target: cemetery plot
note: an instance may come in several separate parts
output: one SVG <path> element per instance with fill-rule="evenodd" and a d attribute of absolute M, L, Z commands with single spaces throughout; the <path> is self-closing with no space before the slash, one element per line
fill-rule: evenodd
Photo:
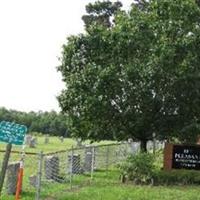
<path fill-rule="evenodd" d="M 91 146 L 84 143 L 75 148 L 70 148 L 72 143 L 77 144 L 73 141 L 68 139 L 62 141 L 57 137 L 49 137 L 49 143 L 44 145 L 45 137 L 37 137 L 37 146 L 34 148 L 29 148 L 27 149 L 37 153 L 43 146 L 45 152 L 41 154 L 35 153 L 26 154 L 25 157 L 23 187 L 22 199 L 30 200 L 34 199 L 38 190 L 38 185 L 39 175 L 41 175 L 40 191 L 40 198 L 43 199 L 50 197 L 59 197 L 63 191 L 68 193 L 83 186 L 88 186 L 92 183 L 96 183 L 97 180 L 103 184 L 107 183 L 112 184 L 120 183 L 119 172 L 116 167 L 119 163 L 123 161 L 129 153 L 136 154 L 139 150 L 139 143 L 134 142 L 132 141 L 128 143 L 127 142 L 104 145 L 97 145 Z M 19 161 L 21 156 L 20 153 L 15 153 L 11 155 L 10 165 L 15 161 Z M 6 184 L 4 190 L 4 199 L 11 200 L 15 198 L 11 195 L 7 195 Z M 46 152 L 52 151 L 55 146 L 60 148 L 68 147 L 69 149 L 48 153 Z M 39 163 L 41 163 L 41 171 L 39 171 Z"/>

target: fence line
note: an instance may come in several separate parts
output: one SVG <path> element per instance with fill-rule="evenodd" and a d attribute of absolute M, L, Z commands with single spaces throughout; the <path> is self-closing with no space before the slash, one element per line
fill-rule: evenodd
<path fill-rule="evenodd" d="M 11 154 L 20 154 L 23 152 L 21 151 L 13 150 L 12 149 Z M 26 155 L 36 155 L 39 153 L 31 152 L 25 152 Z M 5 150 L 0 150 L 0 153 L 5 153 Z"/>
<path fill-rule="evenodd" d="M 88 145 L 81 147 L 72 147 L 71 149 L 58 151 L 49 153 L 42 153 L 44 152 L 37 153 L 29 152 L 25 152 L 24 167 L 25 174 L 23 182 L 23 191 L 30 193 L 35 200 L 39 200 L 43 198 L 52 198 L 58 196 L 63 191 L 70 190 L 81 187 L 81 186 L 90 184 L 95 178 L 102 171 L 106 172 L 106 176 L 108 176 L 111 169 L 115 168 L 120 163 L 124 161 L 129 154 L 137 154 L 140 150 L 140 142 L 120 142 L 120 143 L 97 145 Z M 15 177 L 11 174 L 10 179 L 8 177 L 9 174 L 7 172 L 7 181 L 4 185 L 3 193 L 6 199 L 6 195 L 8 192 L 8 188 L 12 189 Z M 21 151 L 12 151 L 10 162 L 15 161 L 19 161 L 23 152 Z M 153 143 L 149 142 L 147 146 L 149 151 L 153 151 Z M 158 149 L 163 148 L 164 143 L 157 142 L 156 147 Z M 8 179 L 11 181 L 11 185 L 9 187 Z M 0 150 L 0 153 L 4 153 L 5 151 Z"/>

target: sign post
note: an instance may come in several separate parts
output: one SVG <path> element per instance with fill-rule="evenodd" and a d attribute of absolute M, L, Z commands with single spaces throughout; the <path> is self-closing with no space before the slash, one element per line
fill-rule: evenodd
<path fill-rule="evenodd" d="M 24 167 L 24 158 L 25 154 L 24 149 L 25 149 L 25 145 L 23 145 L 22 150 L 23 148 L 22 155 L 20 163 L 20 166 L 18 174 L 17 187 L 16 189 L 15 200 L 19 200 L 20 198 L 20 194 L 22 190 L 23 173 Z"/>
<path fill-rule="evenodd" d="M 6 152 L 5 153 L 3 162 L 2 167 L 1 173 L 0 176 L 0 195 L 1 197 L 1 193 L 5 177 L 6 171 L 8 164 L 9 159 L 11 150 L 12 148 L 12 144 L 8 143 L 10 144 L 7 144 L 6 148 Z"/>
<path fill-rule="evenodd" d="M 0 141 L 2 141 L 8 143 L 6 147 L 6 150 L 2 166 L 2 169 L 0 175 L 0 196 L 1 198 L 1 194 L 5 177 L 6 171 L 8 164 L 9 159 L 12 147 L 12 144 L 18 145 L 22 145 L 24 140 L 24 137 L 27 131 L 27 127 L 23 125 L 18 124 L 4 121 L 0 122 Z"/>

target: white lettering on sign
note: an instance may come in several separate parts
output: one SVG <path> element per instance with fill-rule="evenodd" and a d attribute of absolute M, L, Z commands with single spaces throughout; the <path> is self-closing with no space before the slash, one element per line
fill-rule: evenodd
<path fill-rule="evenodd" d="M 0 140 L 8 143 L 17 144 L 22 144 L 24 140 L 24 137 L 27 131 L 27 127 L 23 125 L 18 124 L 4 121 L 3 121 L 1 122 L 0 123 Z"/>

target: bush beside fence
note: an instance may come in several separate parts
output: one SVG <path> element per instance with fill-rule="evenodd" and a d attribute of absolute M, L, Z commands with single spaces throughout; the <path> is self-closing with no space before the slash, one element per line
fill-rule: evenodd
<path fill-rule="evenodd" d="M 35 200 L 44 199 L 50 197 L 54 197 L 58 196 L 61 192 L 66 191 L 72 190 L 90 184 L 95 177 L 96 172 L 101 171 L 109 172 L 110 169 L 113 169 L 126 159 L 129 154 L 137 154 L 140 149 L 140 144 L 137 142 L 123 142 L 119 143 L 104 145 L 96 145 L 84 146 L 77 148 L 72 148 L 68 150 L 64 150 L 51 153 L 26 153 L 24 159 L 24 169 L 23 190 L 22 197 L 25 196 L 27 200 L 30 199 L 37 199 Z M 14 161 L 19 161 L 22 157 L 22 153 L 16 151 L 11 153 L 11 157 L 9 163 L 12 163 Z M 7 199 L 14 199 L 13 197 L 7 196 L 6 185 L 6 181 L 4 185 L 3 196 Z M 148 150 L 151 151 L 153 146 L 151 141 L 148 146 Z M 156 148 L 162 148 L 162 144 L 158 144 Z M 3 157 L 3 152 L 0 152 L 2 157 Z"/>

